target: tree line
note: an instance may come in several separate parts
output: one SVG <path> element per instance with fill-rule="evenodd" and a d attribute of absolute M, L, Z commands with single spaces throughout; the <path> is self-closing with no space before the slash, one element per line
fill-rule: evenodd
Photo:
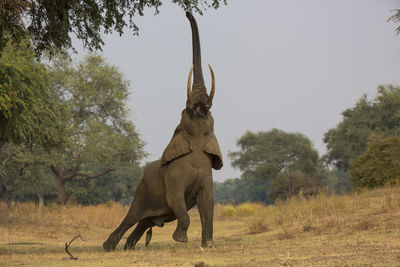
<path fill-rule="evenodd" d="M 36 61 L 32 46 L 26 41 L 16 45 L 8 44 L 0 59 L 1 82 L 0 109 L 0 121 L 2 126 L 0 132 L 0 156 L 1 164 L 0 171 L 1 197 L 23 198 L 33 194 L 42 199 L 43 195 L 56 193 L 58 203 L 65 204 L 68 199 L 68 191 L 72 191 L 77 197 L 81 196 L 83 202 L 94 202 L 77 193 L 101 184 L 103 189 L 109 186 L 101 183 L 112 177 L 116 180 L 112 184 L 116 187 L 132 187 L 140 177 L 139 161 L 146 155 L 143 149 L 144 143 L 139 137 L 134 125 L 128 118 L 127 100 L 129 83 L 116 67 L 109 65 L 100 55 L 90 54 L 76 64 L 61 54 L 53 56 L 48 65 Z M 116 200 L 127 197 L 108 194 L 109 199 Z M 127 169 L 132 173 L 122 180 L 121 175 L 127 175 Z M 107 201 L 106 195 L 98 198 Z M 118 194 L 124 194 L 122 188 Z"/>
<path fill-rule="evenodd" d="M 318 193 L 322 189 L 329 193 L 342 194 L 354 188 L 366 187 L 370 188 L 400 182 L 400 87 L 392 85 L 378 86 L 376 98 L 370 99 L 364 94 L 353 107 L 342 112 L 342 120 L 336 127 L 327 131 L 324 136 L 324 142 L 327 147 L 327 153 L 320 157 L 309 139 L 300 133 L 288 133 L 278 129 L 273 129 L 267 132 L 247 132 L 237 142 L 238 150 L 229 154 L 233 166 L 239 169 L 242 173 L 240 179 L 229 179 L 221 183 L 214 183 L 214 190 L 216 201 L 224 203 L 239 203 L 248 201 L 257 202 L 272 203 L 277 199 L 284 200 L 294 195 L 302 194 L 306 196 Z"/>

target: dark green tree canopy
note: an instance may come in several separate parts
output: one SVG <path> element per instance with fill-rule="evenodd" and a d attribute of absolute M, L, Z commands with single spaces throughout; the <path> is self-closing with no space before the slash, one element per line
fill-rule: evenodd
<path fill-rule="evenodd" d="M 37 55 L 41 55 L 43 51 L 53 48 L 60 49 L 60 48 L 67 49 L 72 48 L 71 39 L 71 35 L 77 36 L 90 51 L 95 50 L 101 50 L 101 46 L 104 44 L 101 34 L 107 33 L 117 32 L 122 35 L 126 27 L 132 29 L 134 34 L 138 34 L 138 27 L 134 20 L 138 16 L 143 16 L 145 8 L 153 8 L 156 14 L 159 12 L 159 7 L 166 1 L 158 0 L 120 0 L 116 1 L 104 0 L 58 0 L 54 1 L 44 0 L 2 0 L 0 3 L 0 52 L 2 51 L 6 42 L 10 39 L 14 41 L 19 41 L 22 35 L 30 35 L 32 39 Z M 180 6 L 186 11 L 202 13 L 203 10 L 208 7 L 218 8 L 222 2 L 226 4 L 226 0 L 170 0 L 174 3 Z M 8 37 L 4 37 L 4 33 L 10 33 Z"/>
<path fill-rule="evenodd" d="M 352 160 L 365 151 L 367 145 L 368 137 L 373 133 L 383 137 L 391 136 L 400 134 L 400 87 L 391 85 L 379 86 L 376 97 L 370 101 L 365 94 L 354 107 L 346 110 L 342 113 L 343 118 L 336 128 L 331 129 L 324 135 L 324 141 L 327 145 L 327 153 L 324 158 L 328 164 L 333 164 L 343 171 L 348 171 Z"/>
<path fill-rule="evenodd" d="M 304 173 L 312 176 L 316 173 L 319 160 L 318 154 L 307 137 L 299 133 L 287 133 L 278 129 L 274 129 L 268 132 L 259 132 L 257 133 L 247 132 L 238 140 L 237 144 L 240 150 L 235 152 L 230 152 L 229 156 L 232 160 L 232 166 L 238 168 L 242 171 L 244 176 L 250 175 L 267 179 L 273 178 L 280 173 L 289 173 L 296 170 L 302 171 Z"/>
<path fill-rule="evenodd" d="M 22 40 L 18 45 L 12 45 L 9 41 L 5 47 L 0 59 L 0 145 L 6 142 L 12 142 L 18 144 L 24 144 L 28 146 L 33 144 L 45 146 L 54 145 L 63 141 L 59 138 L 59 132 L 62 128 L 58 118 L 62 113 L 62 109 L 56 96 L 49 86 L 49 75 L 45 66 L 35 60 L 35 53 L 27 40 Z"/>
<path fill-rule="evenodd" d="M 293 190 L 290 185 L 297 181 L 291 181 L 294 177 L 298 177 L 294 173 L 302 173 L 301 177 L 307 177 L 307 182 L 314 184 L 312 181 L 317 179 L 319 168 L 319 159 L 318 154 L 307 137 L 299 133 L 290 133 L 277 129 L 266 132 L 246 132 L 237 142 L 240 151 L 230 152 L 229 156 L 232 160 L 232 166 L 239 168 L 242 172 L 241 179 L 236 180 L 232 180 L 233 184 L 216 184 L 216 192 L 220 194 L 217 199 L 221 202 L 243 202 L 247 201 L 256 202 L 272 203 L 277 194 L 268 195 L 272 185 L 275 184 L 275 189 L 280 190 L 281 183 L 276 181 L 278 178 L 281 181 L 290 181 L 284 183 L 284 187 L 285 193 L 295 194 L 307 183 L 304 182 Z M 227 189 L 230 194 L 224 195 L 219 193 L 223 189 Z"/>

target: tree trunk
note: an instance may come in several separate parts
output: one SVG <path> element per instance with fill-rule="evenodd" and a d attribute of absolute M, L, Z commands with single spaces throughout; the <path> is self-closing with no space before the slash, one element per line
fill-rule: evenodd
<path fill-rule="evenodd" d="M 65 205 L 67 200 L 67 195 L 65 187 L 66 178 L 65 180 L 64 177 L 62 170 L 59 166 L 52 166 L 51 169 L 55 175 L 55 176 L 57 183 L 57 193 L 58 203 L 61 205 Z"/>
<path fill-rule="evenodd" d="M 58 190 L 57 193 L 58 201 L 60 205 L 65 205 L 67 200 L 67 195 L 65 187 L 65 180 L 64 182 L 63 177 L 56 177 L 57 179 Z"/>
<path fill-rule="evenodd" d="M 41 193 L 37 193 L 38 199 L 38 204 L 40 208 L 44 206 L 43 193 L 39 192 Z"/>
<path fill-rule="evenodd" d="M 7 191 L 7 187 L 3 184 L 1 184 L 0 189 L 0 197 Z"/>

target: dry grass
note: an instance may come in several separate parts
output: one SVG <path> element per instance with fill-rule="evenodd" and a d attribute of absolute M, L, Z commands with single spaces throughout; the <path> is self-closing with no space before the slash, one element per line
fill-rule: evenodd
<path fill-rule="evenodd" d="M 354 231 L 377 230 L 384 230 L 393 228 L 398 229 L 400 222 L 397 224 L 395 218 L 399 216 L 400 204 L 400 191 L 399 187 L 392 188 L 388 187 L 371 191 L 365 191 L 343 196 L 329 195 L 322 193 L 309 199 L 301 197 L 294 197 L 285 202 L 279 202 L 274 205 L 264 207 L 257 213 L 257 217 L 251 220 L 255 222 L 260 227 L 259 231 L 250 228 L 248 232 L 264 232 L 264 228 L 285 232 L 289 231 L 298 233 L 305 232 L 313 232 L 316 234 L 337 234 L 343 232 L 349 234 Z M 248 224 L 254 228 L 253 223 Z"/>
<path fill-rule="evenodd" d="M 201 229 L 200 219 L 196 210 L 190 211 L 191 223 L 189 230 L 189 242 L 184 244 L 174 242 L 171 237 L 176 225 L 175 222 L 166 224 L 164 228 L 154 228 L 152 241 L 149 247 L 145 247 L 142 239 L 134 251 L 126 252 L 122 250 L 125 241 L 123 239 L 115 252 L 107 253 L 103 251 L 101 245 L 126 214 L 127 208 L 115 203 L 96 206 L 77 206 L 61 207 L 54 205 L 40 208 L 30 203 L 18 204 L 10 209 L 4 203 L 0 203 L 0 265 L 57 266 L 125 266 L 129 265 L 146 266 L 194 266 L 194 263 L 203 261 L 208 266 L 278 266 L 285 265 L 318 266 L 369 265 L 400 266 L 400 186 L 360 192 L 347 196 L 328 196 L 323 194 L 307 199 L 298 197 L 270 206 L 247 203 L 237 206 L 216 206 L 214 228 L 215 249 L 200 249 Z M 88 241 L 75 240 L 71 247 L 71 252 L 79 257 L 78 261 L 65 260 L 64 243 L 79 233 Z"/>
<path fill-rule="evenodd" d="M 260 211 L 265 207 L 261 204 L 255 203 L 245 203 L 237 206 L 229 205 L 225 205 L 223 206 L 219 204 L 216 205 L 215 209 L 215 213 L 217 217 L 244 217 L 253 216 L 260 213 Z"/>

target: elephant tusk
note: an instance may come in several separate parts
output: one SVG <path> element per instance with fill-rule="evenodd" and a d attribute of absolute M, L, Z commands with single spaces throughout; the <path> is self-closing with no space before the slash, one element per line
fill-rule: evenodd
<path fill-rule="evenodd" d="M 190 106 L 192 101 L 191 92 L 191 82 L 192 74 L 194 66 L 192 65 L 190 70 L 188 79 L 187 88 L 187 105 Z"/>
<path fill-rule="evenodd" d="M 215 78 L 213 70 L 210 64 L 208 65 L 211 73 L 212 83 L 210 94 L 208 99 L 209 105 L 210 106 L 212 105 L 212 101 L 215 93 Z"/>

